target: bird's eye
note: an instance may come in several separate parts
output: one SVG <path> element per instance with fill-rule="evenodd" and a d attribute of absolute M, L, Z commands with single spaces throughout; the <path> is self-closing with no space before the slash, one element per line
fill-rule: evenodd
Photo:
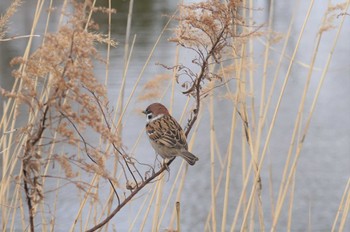
<path fill-rule="evenodd" d="M 152 114 L 148 114 L 147 117 L 149 119 L 153 118 L 152 117 Z"/>

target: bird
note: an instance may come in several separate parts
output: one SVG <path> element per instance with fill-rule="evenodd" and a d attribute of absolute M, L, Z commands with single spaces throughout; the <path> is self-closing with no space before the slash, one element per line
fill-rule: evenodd
<path fill-rule="evenodd" d="M 150 143 L 156 153 L 160 155 L 164 160 L 168 159 L 169 160 L 179 156 L 186 160 L 190 165 L 193 165 L 200 159 L 188 151 L 188 146 L 185 134 L 182 128 L 178 122 L 170 115 L 168 110 L 165 106 L 160 103 L 154 103 L 148 106 L 146 110 L 142 111 L 146 116 L 146 132 L 149 138 Z"/>

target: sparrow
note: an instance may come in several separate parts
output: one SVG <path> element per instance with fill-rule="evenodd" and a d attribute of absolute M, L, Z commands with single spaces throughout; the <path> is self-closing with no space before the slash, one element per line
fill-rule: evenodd
<path fill-rule="evenodd" d="M 159 103 L 153 103 L 146 108 L 143 112 L 146 116 L 146 132 L 149 138 L 151 144 L 156 153 L 160 155 L 164 159 L 171 159 L 179 156 L 185 159 L 190 165 L 194 165 L 197 160 L 198 162 L 198 157 L 189 152 L 185 134 L 183 130 L 179 124 L 169 113 L 169 112 L 165 106 Z"/>

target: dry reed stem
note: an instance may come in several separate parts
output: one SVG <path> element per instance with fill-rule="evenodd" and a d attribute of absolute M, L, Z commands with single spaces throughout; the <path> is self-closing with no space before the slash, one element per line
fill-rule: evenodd
<path fill-rule="evenodd" d="M 183 174 L 184 162 L 182 162 L 176 174 L 176 176 L 174 180 L 174 184 L 171 187 L 170 192 L 168 196 L 165 204 L 162 211 L 161 216 L 158 223 L 157 230 L 158 231 L 160 230 L 161 224 L 163 221 L 170 204 L 170 202 L 175 191 L 175 189 L 178 183 L 180 179 L 180 175 Z M 170 221 L 170 226 L 169 224 L 168 228 L 172 228 L 172 224 Z"/>
<path fill-rule="evenodd" d="M 216 222 L 216 204 L 215 183 L 215 154 L 214 143 L 215 135 L 214 114 L 214 108 L 213 97 L 211 94 L 210 99 L 209 107 L 210 115 L 210 167 L 211 172 L 210 173 L 211 193 L 211 218 L 212 224 L 211 231 L 216 232 L 217 227 Z"/>
<path fill-rule="evenodd" d="M 111 49 L 111 45 L 109 42 L 107 45 L 106 61 L 105 70 L 106 70 L 105 75 L 105 80 L 104 85 L 107 86 L 108 84 L 109 77 L 110 57 Z M 112 16 L 112 14 L 114 9 L 112 9 L 111 0 L 108 0 L 108 24 L 107 39 L 110 40 L 111 40 Z M 107 205 L 108 203 L 108 207 L 105 206 L 104 208 L 107 208 L 107 212 L 109 213 L 112 207 L 113 198 L 115 193 L 114 188 L 110 188 L 110 192 L 109 197 L 106 203 Z M 119 158 L 116 158 L 113 172 L 112 176 L 116 176 L 116 167 L 117 159 Z M 88 221 L 90 220 L 87 220 L 85 225 L 84 229 L 85 231 L 88 227 Z M 102 143 L 101 138 L 100 140 L 100 146 Z M 106 152 L 110 151 L 108 150 L 110 149 L 106 149 Z M 108 225 L 106 228 L 107 231 L 108 227 Z M 90 213 L 92 211 L 89 211 L 89 215 Z M 121 134 L 120 137 L 122 137 Z"/>
<path fill-rule="evenodd" d="M 18 6 L 19 1 L 15 1 L 10 7 L 1 20 L 1 29 L 0 33 L 3 33 L 1 37 L 5 36 L 4 35 L 5 25 L 7 22 L 9 18 L 15 11 Z M 16 117 L 17 116 L 15 107 L 9 108 L 15 104 L 16 100 L 12 101 L 11 99 L 10 101 L 8 101 L 4 108 L 4 115 L 8 114 L 9 119 L 13 117 L 12 116 Z M 10 125 L 6 124 L 4 125 L 4 121 L 5 117 L 2 117 L 2 118 L 0 126 L 4 126 L 4 129 L 9 128 L 8 126 Z M 11 120 L 12 122 L 9 131 L 14 131 L 15 120 Z M 16 80 L 14 84 L 13 91 L 12 89 L 11 93 L 15 93 L 15 88 L 17 87 L 19 82 Z M 11 144 L 13 140 L 13 134 L 15 133 L 10 133 L 8 142 Z M 10 162 L 12 163 L 11 174 L 17 159 L 17 156 L 13 156 L 15 162 Z M 29 36 L 29 41 L 32 41 L 33 36 Z M 34 226 L 32 225 L 31 224 L 31 228 L 32 232 L 34 230 Z M 14 210 L 13 213 L 13 217 L 14 219 L 15 215 L 16 210 Z M 14 224 L 15 223 L 12 223 L 11 228 L 13 228 Z M 24 215 L 22 208 L 21 209 L 22 215 Z M 6 166 L 4 170 L 8 170 Z M 31 212 L 31 207 L 29 210 L 30 214 Z M 10 113 L 9 114 L 7 113 L 10 109 Z M 1 139 L 2 140 L 4 139 L 4 135 Z M 22 224 L 23 224 L 23 220 L 22 219 Z M 20 84 L 19 89 L 21 86 Z M 23 219 L 24 217 L 21 218 Z"/>
<path fill-rule="evenodd" d="M 304 113 L 304 108 L 306 99 L 306 95 L 307 95 L 311 79 L 313 69 L 318 52 L 318 50 L 323 33 L 318 33 L 317 36 L 316 41 L 316 45 L 314 49 L 313 54 L 311 61 L 306 83 L 304 89 L 300 104 L 299 103 L 298 113 L 296 118 L 295 125 L 293 130 L 292 137 L 289 148 L 286 162 L 284 170 L 282 177 L 279 193 L 277 200 L 278 204 L 279 203 L 282 191 L 282 189 L 286 187 L 285 184 L 285 180 L 288 168 L 290 164 L 290 161 L 296 138 L 297 133 L 301 126 L 301 120 L 303 111 Z M 324 15 L 322 21 L 322 25 L 325 23 L 326 19 L 326 15 Z"/>
<path fill-rule="evenodd" d="M 220 171 L 219 175 L 216 180 L 215 193 L 216 198 L 219 193 L 220 189 L 222 182 L 224 178 L 225 171 L 224 167 L 226 166 L 222 165 Z M 210 226 L 211 213 L 212 215 L 211 211 L 212 210 L 209 210 L 205 223 L 205 231 L 210 231 Z M 219 149 L 218 148 L 218 143 L 216 135 L 215 138 L 215 151 L 218 157 L 219 157 L 222 155 Z M 228 157 L 229 156 L 226 156 L 223 162 L 227 162 L 226 161 Z M 212 208 L 212 205 L 210 205 L 210 209 Z"/>
<path fill-rule="evenodd" d="M 336 230 L 336 228 L 340 214 L 343 213 L 344 215 L 344 204 L 346 200 L 347 193 L 350 192 L 350 178 L 349 178 L 346 185 L 342 195 L 336 215 L 332 226 L 331 232 L 335 232 Z"/>
<path fill-rule="evenodd" d="M 228 155 L 226 171 L 225 183 L 224 204 L 222 215 L 221 231 L 224 232 L 226 231 L 226 225 L 228 208 L 229 204 L 228 200 L 229 194 L 231 175 L 231 171 L 233 156 L 233 146 L 237 120 L 237 110 L 234 106 L 231 118 L 231 122 L 230 135 L 228 149 Z M 238 97 L 238 93 L 236 96 L 236 101 Z M 237 101 L 234 103 L 237 104 Z"/>
<path fill-rule="evenodd" d="M 37 144 L 41 138 L 46 127 L 46 116 L 49 108 L 48 104 L 43 111 L 43 116 L 40 124 L 38 124 L 38 128 L 36 134 L 31 139 L 26 142 L 27 145 L 25 149 L 23 162 L 27 161 L 26 157 L 29 157 L 31 151 L 33 146 Z M 28 181 L 28 170 L 24 168 L 28 165 L 25 162 L 23 172 L 24 176 L 26 179 L 24 182 L 24 187 L 27 193 L 27 203 L 29 207 L 29 212 L 30 230 L 33 231 L 34 227 L 33 217 L 34 213 L 32 213 L 33 209 L 32 201 L 31 196 L 29 198 L 29 191 L 33 190 L 29 190 Z M 33 29 L 37 23 L 38 19 L 38 16 L 42 10 L 43 2 L 38 2 L 37 9 L 34 19 L 32 30 L 33 32 Z M 23 68 L 20 68 L 20 70 L 25 70 L 30 68 L 31 68 L 30 59 L 28 63 L 23 63 Z M 42 97 L 40 97 L 40 101 L 44 101 L 49 98 L 44 95 L 50 92 L 44 92 L 42 88 Z M 34 84 L 33 91 L 37 90 L 36 86 L 38 82 L 38 78 L 34 78 Z M 36 173 L 39 169 L 31 164 L 30 164 L 29 168 L 35 168 L 33 169 Z M 29 120 L 32 120 L 34 123 L 35 115 L 29 115 Z M 27 52 L 31 41 L 29 41 L 25 55 L 25 56 L 29 56 Z M 22 71 L 21 75 L 23 76 L 28 74 L 28 70 L 26 74 Z M 21 91 L 22 82 L 20 82 L 19 88 Z M 26 94 L 32 94 L 29 90 L 28 92 L 23 92 Z M 38 151 L 37 155 L 41 155 L 41 151 Z M 43 44 L 43 49 L 44 49 L 47 43 Z M 30 104 L 36 104 L 33 100 Z M 38 192 L 39 199 L 40 201 L 40 192 Z M 33 71 L 34 70 L 29 70 L 29 73 Z M 38 201 L 33 198 L 34 202 Z M 45 169 L 47 171 L 47 165 Z M 43 217 L 42 220 L 46 220 Z M 35 59 L 35 55 L 30 58 L 34 57 Z M 66 73 L 63 71 L 64 75 Z M 40 54 L 40 50 L 38 53 Z M 26 87 L 28 88 L 28 84 Z M 28 60 L 28 58 L 25 59 Z"/>
<path fill-rule="evenodd" d="M 294 202 L 295 186 L 295 172 L 293 178 L 291 185 L 290 194 L 290 198 L 288 210 L 288 215 L 287 230 L 290 231 L 291 231 L 292 227 L 292 217 Z"/>
<path fill-rule="evenodd" d="M 151 208 L 157 192 L 157 188 L 155 186 L 153 189 L 153 192 L 150 200 L 146 211 L 144 215 L 144 217 L 142 221 L 142 223 L 140 227 L 140 230 L 138 231 L 143 231 L 147 221 L 148 221 L 147 218 L 149 214 Z M 162 175 L 161 178 L 163 179 Z"/>
<path fill-rule="evenodd" d="M 180 220 L 180 202 L 177 201 L 176 204 L 176 210 L 177 214 L 176 212 L 177 218 L 177 225 L 176 230 L 177 232 L 181 232 L 180 223 L 181 225 Z"/>
<path fill-rule="evenodd" d="M 184 161 L 182 161 L 181 165 L 178 171 L 177 175 L 181 175 L 181 179 L 179 180 L 177 193 L 176 196 L 176 201 L 181 202 L 181 196 L 184 186 L 187 174 L 188 167 L 189 167 L 187 163 Z M 194 143 L 197 136 L 198 126 L 200 125 L 202 114 L 202 110 L 200 110 L 199 116 L 195 125 L 194 130 L 188 144 L 189 150 L 190 151 L 191 151 Z M 174 223 L 176 219 L 176 211 L 173 207 L 172 214 L 169 225 L 169 229 L 170 231 L 174 227 Z M 184 110 L 180 120 L 181 122 L 184 117 L 189 101 L 189 97 L 187 100 L 186 107 L 184 107 Z M 158 229 L 159 227 L 160 229 L 160 223 L 159 225 Z"/>
<path fill-rule="evenodd" d="M 239 95 L 242 95 L 242 99 L 239 105 L 240 109 L 237 112 L 242 119 L 242 123 L 244 130 L 244 134 L 246 138 L 250 152 L 251 156 L 251 162 L 253 162 L 254 171 L 256 182 L 253 183 L 256 185 L 256 191 L 257 195 L 255 195 L 255 192 L 252 192 L 251 196 L 248 202 L 248 209 L 244 215 L 242 226 L 246 223 L 250 210 L 249 209 L 249 203 L 253 198 L 257 197 L 259 204 L 258 203 L 259 209 L 259 218 L 263 217 L 262 212 L 261 194 L 262 186 L 260 174 L 258 168 L 258 157 L 257 153 L 254 149 L 251 132 L 251 128 L 249 127 L 248 116 L 245 99 L 245 88 L 246 90 L 245 84 L 246 80 L 241 69 L 238 69 L 238 76 L 242 76 L 242 80 L 238 84 L 239 91 Z M 245 51 L 245 45 L 243 45 L 241 50 L 242 54 L 241 56 L 244 57 Z M 244 59 L 240 59 L 240 67 L 244 67 Z"/>
<path fill-rule="evenodd" d="M 283 97 L 287 82 L 289 78 L 289 76 L 293 62 L 301 38 L 306 25 L 307 20 L 311 11 L 313 0 L 310 4 L 307 15 L 298 38 L 296 46 L 292 56 L 292 59 L 288 68 L 286 76 L 284 80 L 280 94 L 278 98 L 278 100 L 272 119 L 267 135 L 266 141 L 261 155 L 260 162 L 258 168 L 258 174 L 259 174 L 265 157 L 267 148 L 270 140 L 272 130 L 274 126 L 274 123 L 276 119 L 277 113 L 278 112 L 282 97 Z M 248 210 L 250 206 L 254 195 L 255 189 L 256 186 L 254 185 L 249 199 L 248 206 Z M 258 176 L 256 176 L 255 181 L 259 180 L 258 179 Z"/>
<path fill-rule="evenodd" d="M 151 50 L 149 55 L 146 60 L 144 66 L 143 66 L 139 75 L 136 80 L 134 85 L 129 96 L 127 100 L 124 108 L 116 124 L 116 128 L 118 128 L 120 126 L 126 110 L 128 107 L 137 87 L 150 60 L 157 46 L 165 31 L 168 27 L 173 18 L 176 13 L 176 10 L 175 13 L 173 15 L 167 22 L 163 28 L 154 45 Z M 115 116 L 113 121 L 115 121 L 116 115 Z"/>
<path fill-rule="evenodd" d="M 180 176 L 181 173 L 181 177 L 181 178 L 179 182 L 178 190 L 176 196 L 176 202 L 180 202 L 181 200 L 181 193 L 182 193 L 188 169 L 188 164 L 183 161 L 182 160 L 181 167 L 181 171 L 180 173 L 180 168 L 178 172 Z M 176 207 L 175 207 L 173 208 L 172 209 L 172 213 L 168 229 L 169 231 L 173 231 L 174 225 L 175 223 L 175 227 L 176 229 L 177 221 L 177 216 Z M 158 230 L 160 229 L 160 225 L 159 223 Z"/>
<path fill-rule="evenodd" d="M 136 35 L 135 34 L 134 39 L 129 55 L 129 44 L 130 32 L 132 17 L 132 13 L 134 4 L 134 0 L 130 0 L 127 20 L 127 24 L 125 37 L 124 54 L 124 60 L 123 73 L 121 86 L 119 92 L 118 99 L 116 107 L 117 111 L 116 112 L 116 117 L 120 118 L 121 119 L 123 115 L 124 101 L 125 89 L 126 81 L 126 77 L 129 65 L 134 43 L 136 39 Z M 121 124 L 120 126 L 118 121 L 117 128 L 117 133 L 122 133 L 122 126 Z"/>
<path fill-rule="evenodd" d="M 291 180 L 295 171 L 298 159 L 309 127 L 319 94 L 329 67 L 333 54 L 335 48 L 345 19 L 345 15 L 343 15 L 337 31 L 332 44 L 331 49 L 328 56 L 318 85 L 310 109 L 304 128 L 302 131 L 302 136 L 299 142 L 298 143 L 297 148 L 295 154 L 295 158 L 290 169 L 290 172 L 288 176 L 287 182 L 284 189 L 280 203 L 277 206 L 276 211 L 276 215 L 273 221 L 273 225 L 272 229 L 274 229 L 276 226 L 279 216 L 284 200 L 287 191 Z M 350 1 L 347 1 L 346 8 L 345 6 L 345 10 L 346 12 L 349 6 L 350 2 Z"/>
<path fill-rule="evenodd" d="M 142 211 L 143 211 L 145 207 L 147 202 L 149 203 L 150 202 L 150 198 L 152 189 L 151 187 L 148 192 L 147 191 L 146 196 L 139 208 L 138 211 L 135 216 L 133 220 L 129 226 L 128 231 L 129 232 L 135 231 L 134 230 L 134 228 L 136 224 L 137 220 L 140 216 Z M 142 223 L 144 223 L 143 221 Z"/>
<path fill-rule="evenodd" d="M 272 130 L 275 118 L 279 109 L 279 103 L 277 104 L 272 122 L 268 126 L 269 130 L 267 136 L 267 140 L 264 145 L 262 153 L 259 152 L 260 144 L 263 140 L 263 134 L 264 126 L 266 126 L 267 115 L 273 94 L 276 90 L 275 86 L 282 60 L 285 56 L 285 49 L 290 37 L 291 28 L 293 24 L 295 14 L 293 13 L 290 26 L 288 30 L 286 39 L 284 43 L 272 84 L 268 93 L 267 84 L 267 73 L 269 53 L 270 49 L 273 49 L 269 36 L 265 48 L 263 68 L 263 79 L 261 89 L 261 101 L 259 107 L 258 115 L 255 115 L 254 89 L 253 68 L 247 71 L 242 67 L 248 65 L 246 60 L 253 60 L 252 56 L 245 60 L 234 60 L 236 66 L 241 68 L 236 70 L 237 79 L 237 94 L 233 97 L 232 101 L 234 105 L 231 126 L 233 125 L 236 110 L 242 120 L 242 127 L 245 131 L 242 138 L 242 163 L 243 187 L 235 214 L 231 225 L 231 229 L 238 227 L 238 217 L 243 214 L 243 222 L 241 226 L 241 230 L 254 230 L 264 228 L 264 217 L 262 213 L 262 205 L 258 198 L 255 181 L 259 181 L 258 178 L 270 137 L 270 129 Z M 334 48 L 333 46 L 330 55 L 322 74 L 322 80 L 320 81 L 306 125 L 302 131 L 302 139 L 297 140 L 297 134 L 301 127 L 302 114 L 305 112 L 304 105 L 312 71 L 316 70 L 314 67 L 314 60 L 318 53 L 318 47 L 313 53 L 311 64 L 306 66 L 310 68 L 296 118 L 292 141 L 290 145 L 281 183 L 280 183 L 276 205 L 271 201 L 271 206 L 274 208 L 271 214 L 276 225 L 281 213 L 280 209 L 286 200 L 287 195 L 289 196 L 288 209 L 288 220 L 287 229 L 291 230 L 292 224 L 292 213 L 294 198 L 295 177 L 297 162 L 318 96 L 320 90 L 330 62 Z M 231 173 L 230 164 L 233 158 L 232 155 L 233 137 L 237 131 L 231 128 L 227 156 L 222 158 L 218 148 L 217 131 L 211 130 L 211 159 L 217 163 L 211 169 L 211 179 L 215 184 L 211 183 L 211 195 L 214 199 L 211 205 L 210 211 L 212 223 L 210 225 L 212 230 L 218 230 L 225 231 L 225 228 L 230 205 L 235 202 L 228 197 L 231 193 L 230 184 Z M 177 173 L 170 195 L 165 199 L 162 195 L 163 187 L 160 181 L 156 184 L 158 189 L 154 188 L 153 198 L 150 200 L 151 194 L 145 199 L 144 204 L 149 203 L 148 208 L 148 212 L 146 212 L 142 221 L 142 228 L 145 228 L 152 217 L 152 228 L 159 231 L 165 217 L 170 204 L 175 187 L 179 186 L 176 198 L 181 200 L 181 194 L 186 178 L 186 170 L 182 169 L 183 163 Z M 101 188 L 100 183 L 101 179 L 100 175 L 94 175 L 90 183 L 92 188 L 86 190 L 86 193 L 82 195 L 80 200 L 81 204 L 71 230 L 83 230 L 93 223 L 100 221 L 103 216 L 112 214 L 113 192 L 111 187 L 108 201 L 104 202 L 101 213 L 98 213 L 98 202 L 93 198 L 88 210 L 88 216 L 84 218 L 80 213 L 85 207 L 90 198 L 90 193 L 100 194 L 101 189 L 94 189 L 97 187 Z M 1 146 L 6 147 L 14 143 L 14 138 L 18 133 L 12 133 L 15 128 L 10 119 L 17 116 L 17 109 L 11 107 L 9 103 L 4 106 L 7 117 L 3 117 L 1 124 L 4 133 L 12 132 L 11 139 L 1 138 Z M 344 190 L 343 199 L 340 203 L 339 209 L 343 210 L 343 215 L 337 214 L 333 227 L 339 224 L 339 231 L 344 230 L 349 211 L 350 199 L 348 187 Z M 23 228 L 25 228 L 27 223 L 25 219 L 26 215 L 22 208 L 13 210 L 2 206 L 2 209 L 6 209 L 2 215 L 3 221 L 7 220 L 2 226 L 11 224 L 10 228 L 14 230 L 15 212 L 21 211 Z M 4 150 L 3 157 L 6 158 L 5 169 L 2 171 L 7 174 L 14 173 L 15 167 L 13 164 L 16 160 L 16 156 L 10 158 L 8 151 Z M 171 97 L 170 106 L 171 111 L 174 103 L 175 78 L 173 78 L 162 94 L 163 96 L 170 92 Z M 122 110 L 117 125 L 125 122 L 125 113 L 131 100 L 136 96 L 133 92 L 127 100 L 127 104 L 119 108 Z M 0 189 L 0 196 L 5 196 L 2 200 L 7 203 L 9 192 L 7 188 L 10 184 L 10 177 L 1 184 L 5 184 Z M 43 207 L 46 202 L 42 201 L 36 217 L 41 216 L 42 229 L 50 229 L 44 225 L 50 222 L 44 217 L 44 209 Z M 224 208 L 220 212 L 215 208 L 218 194 L 224 189 Z M 17 197 L 13 198 L 10 207 L 14 207 L 19 204 L 23 204 L 22 200 L 19 195 L 21 189 L 16 188 L 15 193 Z M 175 221 L 178 229 L 180 221 L 178 215 L 179 211 L 172 209 L 173 213 L 169 227 L 172 228 Z M 113 176 L 120 175 L 116 178 L 119 182 L 123 180 L 123 174 L 117 173 L 117 167 L 121 164 L 115 163 Z M 297 63 L 294 53 L 290 60 L 290 66 L 285 79 L 286 83 L 291 67 Z M 50 92 L 42 89 L 36 89 L 42 91 L 40 100 L 48 99 Z M 241 51 L 245 54 L 249 50 L 249 54 L 253 54 L 253 45 L 248 47 L 242 46 Z M 125 72 L 128 70 L 132 50 L 132 46 L 129 55 L 125 54 L 126 59 Z M 109 62 L 109 52 L 106 58 L 106 82 L 108 77 Z M 222 213 L 221 228 L 212 220 L 219 217 Z M 98 149 L 104 150 L 104 152 L 113 151 L 113 147 L 110 147 L 105 150 L 99 144 Z M 23 83 L 16 82 L 15 86 L 18 90 L 23 88 Z M 31 114 L 29 118 L 30 122 L 35 122 L 36 114 Z M 15 152 L 16 155 L 20 154 L 21 146 L 16 145 Z M 140 137 L 139 135 L 131 150 L 134 151 L 139 141 Z M 38 12 L 42 12 L 43 2 L 41 1 L 37 8 Z M 213 99 L 217 96 L 210 93 L 206 95 L 212 99 L 211 106 L 213 106 Z M 43 168 L 43 173 L 47 173 L 49 166 L 49 161 Z M 141 213 L 141 208 L 131 225 L 135 225 L 137 219 Z M 176 67 L 172 75 L 177 75 L 177 69 L 181 69 L 176 61 Z M 253 155 L 248 163 L 246 155 L 247 151 Z M 212 120 L 216 115 L 214 109 L 210 109 Z M 156 206 L 153 216 L 149 213 L 152 206 Z M 251 186 L 250 197 L 247 200 L 246 193 Z M 54 143 L 47 152 L 53 154 Z M 66 173 L 69 178 L 69 167 L 61 172 Z M 93 11 L 88 11 L 88 20 L 89 22 Z M 225 176 L 225 187 L 221 188 L 223 185 L 221 181 Z M 284 95 L 284 85 L 280 93 L 280 97 Z M 292 155 L 292 150 L 297 145 L 297 151 Z M 320 28 L 320 37 L 326 28 Z M 139 82 L 133 86 L 135 91 L 139 86 Z M 85 153 L 84 149 L 80 148 L 79 153 Z M 217 178 L 212 177 L 214 172 L 216 175 L 220 173 Z M 187 108 L 187 104 L 184 108 L 183 115 L 185 114 Z M 197 95 L 201 101 L 204 95 Z M 251 185 L 251 179 L 253 177 L 255 182 Z M 298 41 L 295 50 L 298 50 L 299 43 Z M 208 86 L 203 85 L 201 91 Z M 252 9 L 248 9 L 252 16 Z M 336 39 L 332 45 L 336 46 Z M 54 224 L 50 224 L 51 228 L 54 228 Z M 172 91 L 166 92 L 170 87 Z M 196 123 L 200 122 L 199 116 Z M 210 122 L 215 126 L 215 121 Z M 19 142 L 24 143 L 24 138 Z M 108 225 L 104 228 L 107 232 Z M 269 20 L 273 20 L 271 14 Z M 316 48 L 320 43 L 316 42 Z M 108 43 L 108 51 L 111 46 Z M 197 97 L 194 93 L 191 97 Z M 52 137 L 56 141 L 56 135 Z M 212 70 L 208 72 L 215 74 Z M 194 111 L 193 115 L 199 113 Z M 41 150 L 37 153 L 43 154 Z M 220 61 L 219 65 L 224 65 Z M 23 64 L 24 69 L 27 64 Z M 196 129 L 197 124 L 192 129 Z M 160 204 L 165 201 L 165 205 Z M 258 216 L 259 224 L 256 220 Z M 142 71 L 139 78 L 143 75 Z M 55 195 L 58 196 L 58 190 Z M 85 225 L 82 224 L 85 219 Z M 200 102 L 201 106 L 204 102 Z M 148 60 L 145 65 L 150 61 Z M 346 14 L 340 16 L 346 16 Z"/>
<path fill-rule="evenodd" d="M 186 94 L 191 93 L 188 91 L 195 91 L 196 95 L 196 111 L 194 111 L 194 115 L 189 122 L 186 131 L 186 136 L 194 124 L 195 121 L 197 120 L 198 114 L 200 107 L 200 93 L 201 89 L 200 87 L 202 83 L 201 83 L 203 78 L 209 78 L 204 76 L 207 72 L 209 61 L 209 58 L 216 56 L 221 49 L 220 46 L 222 45 L 219 43 L 226 32 L 227 27 L 225 25 L 219 34 L 218 34 L 216 39 L 212 41 L 212 46 L 211 50 L 209 50 L 207 55 L 205 56 L 203 60 L 203 64 L 201 64 L 202 69 L 196 82 L 192 85 L 191 89 L 185 92 Z M 112 216 L 113 217 L 119 210 L 118 208 L 112 212 L 110 216 L 109 216 L 99 224 L 94 227 L 90 230 L 88 231 L 92 231 L 97 229 L 101 226 L 108 222 Z M 155 214 L 154 220 L 158 219 L 157 213 L 160 210 L 158 209 Z M 117 123 L 117 127 L 119 126 L 121 121 L 122 116 Z M 132 196 L 135 192 L 140 191 L 137 189 L 132 192 L 130 196 Z M 179 40 L 178 41 L 176 41 L 183 45 L 185 44 Z M 155 220 L 153 223 L 153 229 L 155 224 L 157 224 Z M 127 201 L 131 200 L 128 198 L 126 198 L 126 202 Z M 134 90 L 133 88 L 131 95 L 133 94 Z M 122 202 L 119 206 L 123 206 Z M 141 188 L 144 187 L 141 183 Z M 129 103 L 129 99 L 128 101 L 127 105 Z"/>
<path fill-rule="evenodd" d="M 157 187 L 156 202 L 154 207 L 154 211 L 152 225 L 152 231 L 157 231 L 157 227 L 159 223 L 160 214 L 159 216 L 159 214 L 161 206 L 163 195 L 163 191 L 165 182 L 165 178 L 161 178 L 158 182 L 157 180 L 156 189 Z"/>
<path fill-rule="evenodd" d="M 15 13 L 22 3 L 22 1 L 20 0 L 14 0 L 9 7 L 8 7 L 3 15 L 1 15 L 0 20 L 0 42 L 8 41 L 5 39 L 4 38 L 6 34 L 7 24 L 8 24 L 10 19 Z"/>
<path fill-rule="evenodd" d="M 350 190 L 348 190 L 348 194 L 344 205 L 343 210 L 342 216 L 339 227 L 339 231 L 344 231 L 346 221 L 347 221 L 350 209 Z"/>
<path fill-rule="evenodd" d="M 185 163 L 186 162 L 182 162 L 178 170 L 177 171 L 175 180 L 170 192 L 167 197 L 166 204 L 164 205 L 162 213 L 156 229 L 158 231 L 160 230 L 161 224 L 164 218 L 166 210 L 168 209 L 171 198 L 175 190 L 176 184 L 178 183 L 179 185 L 177 194 L 176 199 L 176 201 L 181 201 L 181 195 L 180 195 L 182 191 L 187 171 L 187 164 L 185 168 L 184 169 Z M 187 98 L 187 100 L 183 109 L 179 122 L 181 123 L 183 121 L 189 103 L 190 98 Z M 171 217 L 169 225 L 169 229 L 171 230 L 173 226 L 175 218 L 175 210 L 173 210 L 173 213 Z M 191 150 L 193 143 L 194 140 L 196 136 L 196 130 L 195 130 L 190 140 L 189 145 L 189 150 Z M 179 181 L 179 178 L 182 173 L 182 177 Z M 200 122 L 200 119 L 198 119 L 198 122 Z M 171 99 L 172 103 L 173 99 Z M 173 93 L 172 96 L 174 95 Z"/>

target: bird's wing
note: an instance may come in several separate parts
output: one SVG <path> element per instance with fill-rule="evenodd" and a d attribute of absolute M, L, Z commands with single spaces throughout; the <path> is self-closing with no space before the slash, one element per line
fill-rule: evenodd
<path fill-rule="evenodd" d="M 159 119 L 149 123 L 146 126 L 146 131 L 150 139 L 155 142 L 161 145 L 163 145 L 170 148 L 176 148 L 180 149 L 183 148 L 187 149 L 187 143 L 185 134 L 181 127 L 176 121 L 176 120 L 169 115 L 167 115 L 160 118 Z"/>

